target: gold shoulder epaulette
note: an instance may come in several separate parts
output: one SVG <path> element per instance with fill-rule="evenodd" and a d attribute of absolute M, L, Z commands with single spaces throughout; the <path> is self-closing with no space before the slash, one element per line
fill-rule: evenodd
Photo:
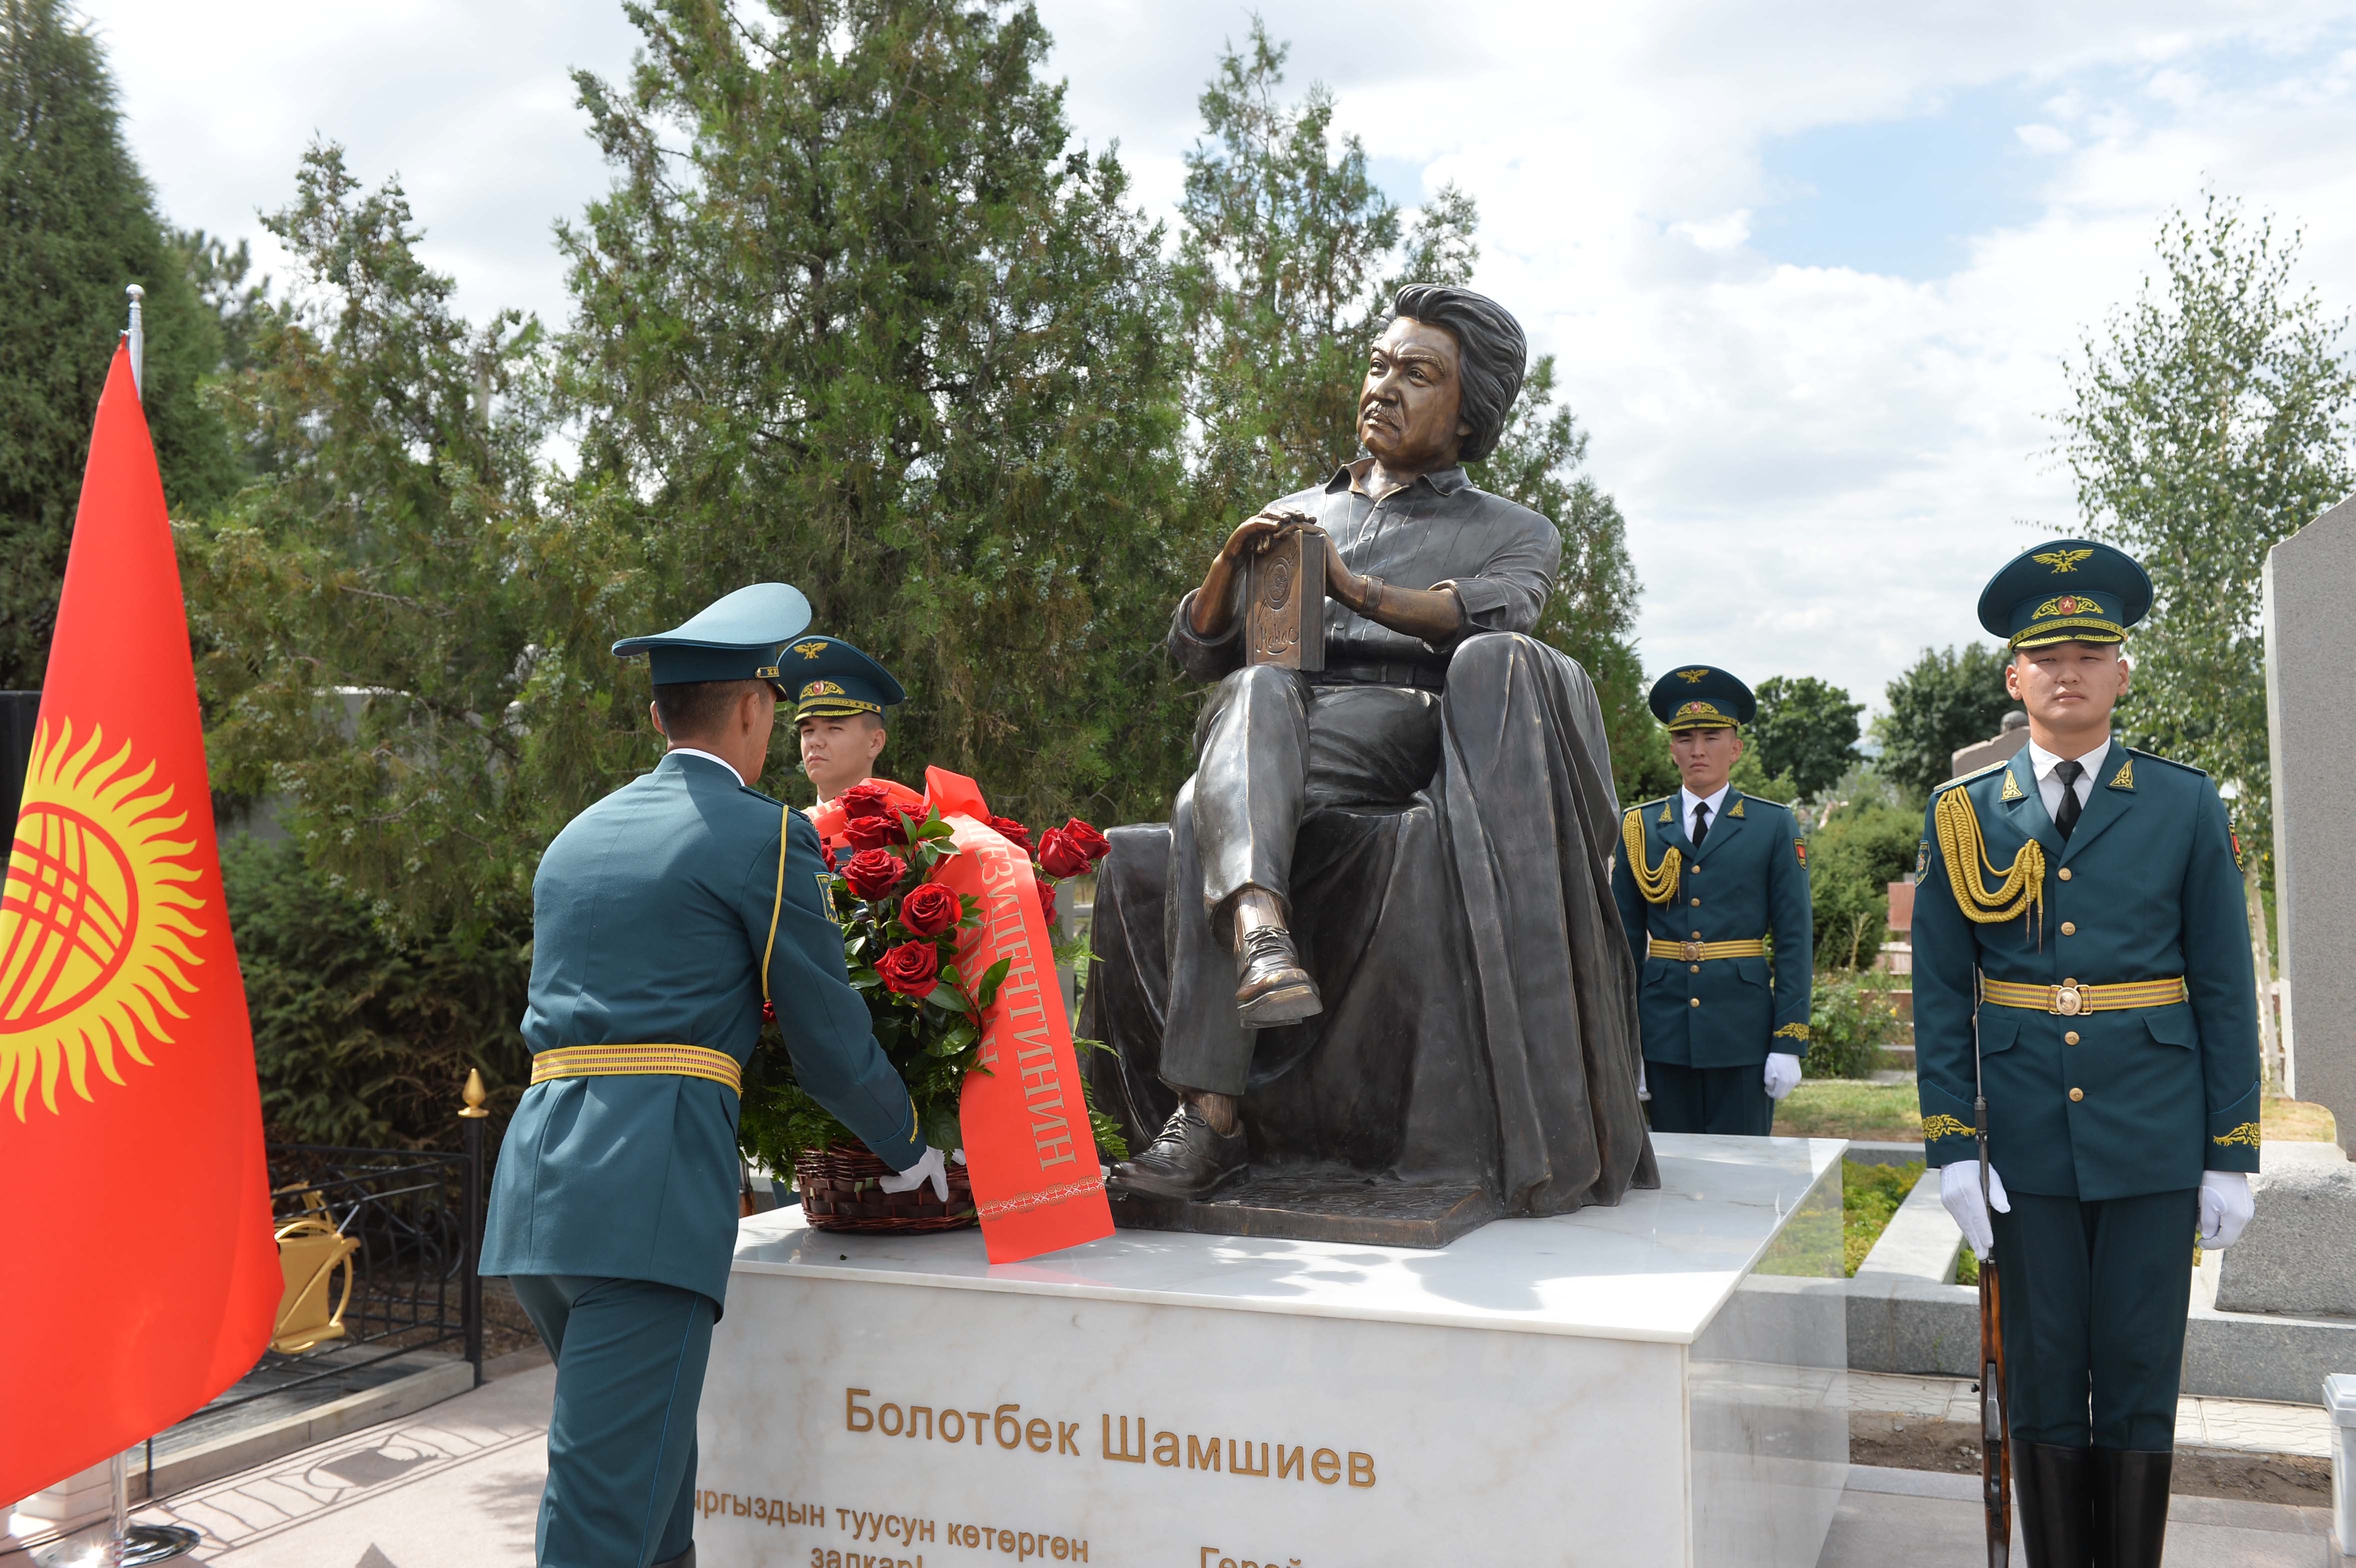
<path fill-rule="evenodd" d="M 2046 865 L 2043 847 L 2034 837 L 2025 841 L 2008 868 L 1997 869 L 1987 858 L 1984 837 L 1967 790 L 1944 789 L 1936 798 L 1933 812 L 1941 851 L 1956 901 L 1967 919 L 1977 923 L 2001 923 L 2033 912 L 2041 913 Z M 1983 874 L 1997 879 L 1995 887 L 1987 886 Z"/>
<path fill-rule="evenodd" d="M 2010 762 L 2008 758 L 1986 764 L 1982 767 L 1949 779 L 1934 786 L 1933 791 L 1934 795 L 1984 775 L 1997 769 L 2008 767 Z"/>

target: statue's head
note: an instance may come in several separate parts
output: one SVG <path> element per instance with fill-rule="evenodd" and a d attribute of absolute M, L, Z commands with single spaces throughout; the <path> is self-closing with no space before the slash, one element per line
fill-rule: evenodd
<path fill-rule="evenodd" d="M 1495 448 L 1527 366 L 1526 337 L 1515 318 L 1490 298 L 1462 288 L 1418 283 L 1402 289 L 1395 299 L 1394 316 L 1372 347 L 1360 401 L 1358 434 L 1366 450 L 1387 466 L 1431 470 L 1484 458 Z"/>

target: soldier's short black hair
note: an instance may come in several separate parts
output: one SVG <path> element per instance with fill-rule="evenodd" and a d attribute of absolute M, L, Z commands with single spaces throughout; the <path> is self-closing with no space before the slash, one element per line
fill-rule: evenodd
<path fill-rule="evenodd" d="M 1467 289 L 1437 284 L 1410 284 L 1399 291 L 1394 301 L 1394 315 L 1445 327 L 1458 339 L 1461 362 L 1461 419 L 1472 428 L 1460 454 L 1463 462 L 1485 459 L 1496 446 L 1526 371 L 1526 338 L 1517 320 L 1494 300 Z"/>
<path fill-rule="evenodd" d="M 735 703 L 745 692 L 768 688 L 768 681 L 738 679 L 656 684 L 652 698 L 665 734 L 674 741 L 683 742 L 711 735 L 724 724 Z"/>

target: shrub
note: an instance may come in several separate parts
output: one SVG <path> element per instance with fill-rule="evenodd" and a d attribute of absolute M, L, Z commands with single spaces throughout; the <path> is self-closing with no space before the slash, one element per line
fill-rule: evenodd
<path fill-rule="evenodd" d="M 1883 1048 L 1896 1040 L 1901 1022 L 1895 1006 L 1869 992 L 1863 974 L 1818 973 L 1813 985 L 1809 1050 L 1805 1060 L 1809 1076 L 1819 1078 L 1864 1078 L 1881 1065 Z"/>
<path fill-rule="evenodd" d="M 405 944 L 385 933 L 364 901 L 305 863 L 296 843 L 232 837 L 221 845 L 224 890 L 251 1014 L 265 1125 L 273 1141 L 399 1147 L 455 1147 L 459 1094 L 469 1067 L 483 1068 L 498 1112 L 510 1111 L 530 1070 L 519 1030 L 529 970 L 528 946 L 517 933 L 473 942 L 449 933 Z"/>
<path fill-rule="evenodd" d="M 1855 968 L 1870 964 L 1887 933 L 1888 883 L 1902 879 L 1913 867 L 1920 838 L 1920 816 L 1889 801 L 1869 801 L 1832 808 L 1826 821 L 1808 837 L 1815 963 L 1826 968 Z"/>
<path fill-rule="evenodd" d="M 1846 1275 L 1853 1278 L 1873 1245 L 1924 1173 L 1925 1164 L 1921 1161 L 1887 1165 L 1845 1160 L 1843 1190 Z"/>

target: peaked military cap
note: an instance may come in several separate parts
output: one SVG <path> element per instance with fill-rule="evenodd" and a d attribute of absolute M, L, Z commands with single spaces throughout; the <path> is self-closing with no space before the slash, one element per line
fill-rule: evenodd
<path fill-rule="evenodd" d="M 781 656 L 782 677 L 796 704 L 795 718 L 841 717 L 862 713 L 881 715 L 887 707 L 905 701 L 907 695 L 899 682 L 876 660 L 848 642 L 830 636 L 817 635 L 795 640 Z"/>
<path fill-rule="evenodd" d="M 2071 641 L 2103 644 L 2124 642 L 2126 631 L 2148 612 L 2154 592 L 2146 571 L 2131 555 L 2097 541 L 2065 539 L 2048 541 L 2022 552 L 1997 572 L 1981 592 L 1977 614 L 1984 628 L 2017 650 Z"/>
<path fill-rule="evenodd" d="M 616 656 L 648 654 L 653 683 L 659 685 L 746 679 L 768 680 L 782 699 L 793 696 L 778 668 L 788 644 L 809 625 L 809 604 L 801 592 L 785 583 L 763 582 L 744 587 L 719 599 L 680 625 L 667 632 L 622 639 L 612 645 Z"/>
<path fill-rule="evenodd" d="M 1655 717 L 1671 731 L 1703 728 L 1732 728 L 1753 720 L 1757 703 L 1750 688 L 1730 672 L 1709 666 L 1687 666 L 1675 668 L 1657 681 L 1650 692 L 1649 705 Z"/>

